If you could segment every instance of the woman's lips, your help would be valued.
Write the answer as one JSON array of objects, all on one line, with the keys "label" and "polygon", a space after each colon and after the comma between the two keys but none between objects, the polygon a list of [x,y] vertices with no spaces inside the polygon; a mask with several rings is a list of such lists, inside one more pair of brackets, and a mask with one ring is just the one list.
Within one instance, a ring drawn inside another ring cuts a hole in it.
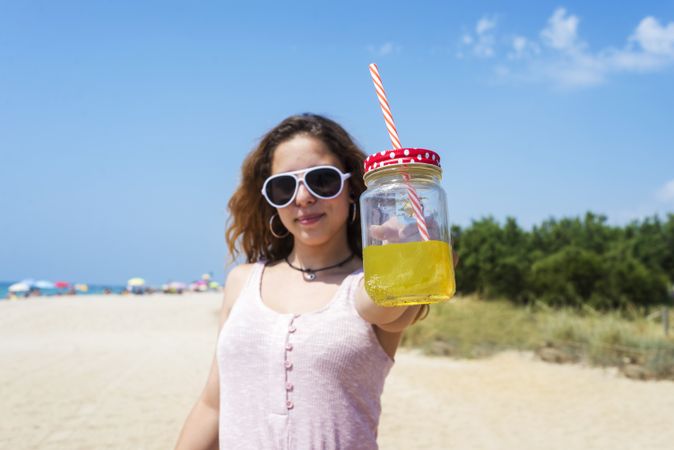
[{"label": "woman's lips", "polygon": [[304,216],[300,218],[297,219],[298,222],[303,225],[310,225],[315,223],[319,221],[324,215],[325,214],[315,214],[317,215],[312,215]]}]

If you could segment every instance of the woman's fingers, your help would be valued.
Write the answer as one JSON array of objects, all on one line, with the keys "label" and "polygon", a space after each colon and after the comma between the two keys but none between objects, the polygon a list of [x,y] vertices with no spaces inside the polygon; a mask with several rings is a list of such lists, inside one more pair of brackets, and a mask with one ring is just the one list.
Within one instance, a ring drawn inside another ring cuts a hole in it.
[{"label": "woman's fingers", "polygon": [[[400,230],[399,235],[400,240],[403,241],[412,239],[408,239],[419,234],[418,229],[415,223],[410,223]],[[413,239],[416,240],[418,239]]]},{"label": "woman's fingers", "polygon": [[371,225],[369,228],[369,233],[372,238],[379,240],[397,241],[399,236],[398,229],[385,225]]},{"label": "woman's fingers", "polygon": [[403,226],[395,216],[393,216],[386,221],[381,225],[371,225],[369,228],[369,233],[372,238],[380,240],[386,240],[392,242],[399,242],[400,240],[401,229]]}]

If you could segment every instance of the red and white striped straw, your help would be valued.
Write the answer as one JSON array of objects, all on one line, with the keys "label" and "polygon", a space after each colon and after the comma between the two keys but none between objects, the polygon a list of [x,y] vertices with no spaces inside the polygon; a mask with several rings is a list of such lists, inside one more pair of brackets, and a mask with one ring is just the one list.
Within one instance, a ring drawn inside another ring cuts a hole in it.
[{"label": "red and white striped straw", "polygon": [[376,64],[372,63],[369,66],[370,73],[373,81],[378,99],[384,117],[385,123],[394,149],[398,149],[402,148],[397,132],[391,111],[387,100],[385,91]]},{"label": "red and white striped straw", "polygon": [[[376,64],[372,63],[369,67],[370,72],[389,135],[393,146],[396,150],[402,148],[397,132],[391,111],[387,100],[385,91]],[[430,240],[425,219],[423,215],[423,208],[417,192],[410,182],[410,177],[407,172],[403,172],[402,175],[407,187],[408,197],[412,205],[417,224],[417,227],[421,236],[424,241]]]},{"label": "red and white striped straw", "polygon": [[423,208],[421,202],[415,189],[410,182],[410,177],[407,172],[403,172],[402,175],[407,187],[408,196],[416,217],[418,230],[424,241],[431,240],[428,232],[427,227],[423,213]]}]

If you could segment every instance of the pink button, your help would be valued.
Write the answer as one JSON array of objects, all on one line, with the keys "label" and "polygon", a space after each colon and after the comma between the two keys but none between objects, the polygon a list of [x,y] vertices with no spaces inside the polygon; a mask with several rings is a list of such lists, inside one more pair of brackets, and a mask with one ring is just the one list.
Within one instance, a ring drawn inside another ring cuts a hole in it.
[{"label": "pink button", "polygon": [[290,333],[294,333],[296,331],[296,327],[294,325],[290,325],[288,329],[288,330]]},{"label": "pink button", "polygon": [[291,343],[287,343],[285,348],[286,348],[287,351],[291,351],[293,349],[293,345]]},{"label": "pink button", "polygon": [[287,391],[291,391],[293,388],[293,384],[289,382],[287,383],[286,384],[286,389]]},{"label": "pink button", "polygon": [[291,361],[286,361],[285,364],[284,363],[286,369],[290,369],[294,366],[293,365]]},{"label": "pink button", "polygon": [[286,403],[287,409],[292,409],[294,407],[294,403],[292,401],[288,400]]}]

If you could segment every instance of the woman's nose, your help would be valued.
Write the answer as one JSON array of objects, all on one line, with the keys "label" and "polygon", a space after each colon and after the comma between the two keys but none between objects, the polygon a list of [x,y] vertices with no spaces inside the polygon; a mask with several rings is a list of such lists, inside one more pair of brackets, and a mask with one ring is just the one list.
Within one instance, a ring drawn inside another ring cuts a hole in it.
[{"label": "woman's nose", "polygon": [[297,195],[295,200],[297,205],[301,206],[315,202],[315,198],[308,190],[305,185],[303,180],[299,182]]}]

